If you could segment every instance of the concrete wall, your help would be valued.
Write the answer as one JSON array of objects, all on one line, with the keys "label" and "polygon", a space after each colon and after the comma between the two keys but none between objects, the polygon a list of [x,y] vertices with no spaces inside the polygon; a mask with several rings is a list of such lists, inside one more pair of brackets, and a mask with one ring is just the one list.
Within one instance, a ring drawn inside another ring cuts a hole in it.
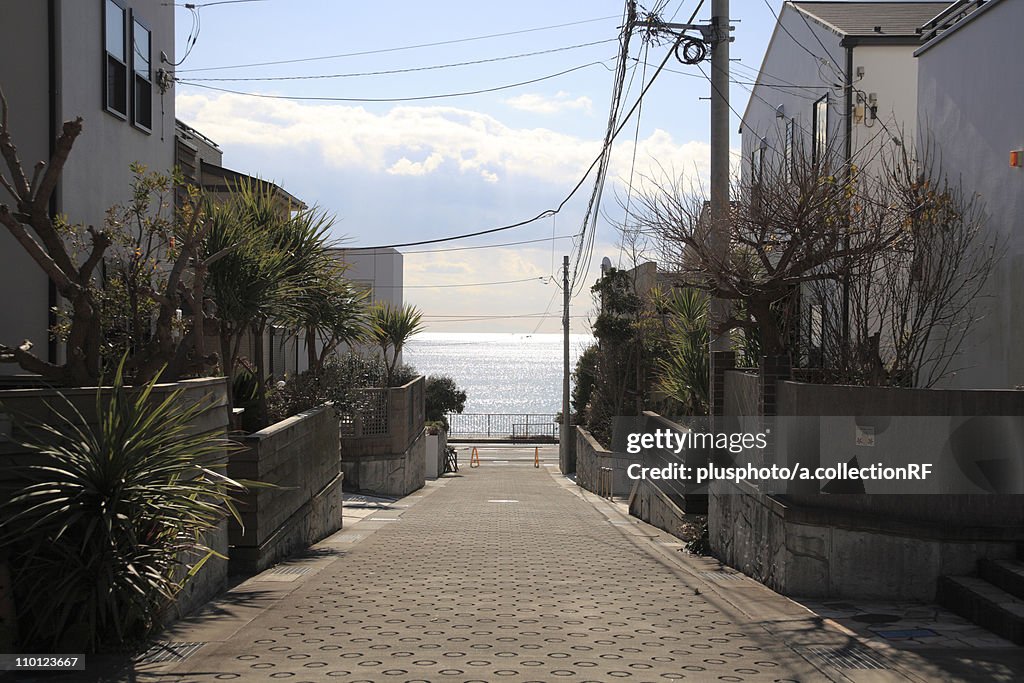
[{"label": "concrete wall", "polygon": [[[95,388],[65,389],[59,392],[49,388],[0,389],[0,413],[14,416],[19,425],[44,424],[57,424],[57,412],[66,404],[59,396],[64,395],[85,418],[89,425],[95,426]],[[160,401],[176,390],[184,390],[182,400],[188,402],[203,401],[210,407],[191,424],[190,434],[206,434],[213,438],[226,436],[229,422],[226,379],[221,378],[204,378],[156,386],[152,393],[153,401]],[[197,609],[225,587],[228,574],[228,561],[213,556],[178,596],[166,618],[171,619]],[[27,452],[15,442],[42,436],[38,430],[24,431],[22,427],[14,427],[13,440],[0,436],[0,489],[5,499],[15,481],[11,467],[40,461],[37,457]],[[207,535],[202,542],[225,557],[228,553],[228,523],[226,518],[218,528]],[[227,463],[227,453],[223,451],[220,456],[211,458],[206,465],[223,468]],[[186,561],[195,561],[196,557],[188,557]]]},{"label": "concrete wall", "polygon": [[711,484],[708,519],[710,544],[717,558],[787,596],[933,601],[938,576],[973,573],[979,557],[1014,558],[1017,544],[1024,536],[1007,529],[975,529],[906,523],[891,519],[796,506],[784,500],[726,482]]},{"label": "concrete wall", "polygon": [[639,461],[639,457],[611,451],[605,448],[587,431],[577,425],[575,438],[576,444],[576,464],[577,484],[592,492],[599,493],[599,470],[603,467],[613,468],[612,479],[612,494],[616,496],[627,496],[634,485],[627,475],[627,468],[631,463]]},{"label": "concrete wall", "polygon": [[387,401],[387,433],[363,435],[356,424],[355,435],[342,434],[342,469],[345,473],[345,488],[387,496],[403,496],[422,487],[426,477],[426,444],[424,391],[425,381],[421,375],[404,386],[389,389]]},{"label": "concrete wall", "polygon": [[943,165],[954,181],[962,181],[965,191],[982,195],[989,216],[984,236],[1000,238],[1005,244],[1005,253],[996,266],[982,312],[985,316],[974,326],[957,364],[959,371],[946,382],[954,388],[1010,388],[1024,384],[1024,355],[1020,351],[1024,328],[1024,243],[1024,169],[1009,167],[1009,151],[1024,149],[1024,136],[1019,113],[1024,105],[1024,91],[1007,80],[1008,69],[1019,74],[1019,65],[1024,62],[1024,44],[1020,39],[1020,28],[1024,23],[1024,6],[1019,2],[995,0],[918,50],[919,72],[918,94],[920,129],[929,130],[942,156]]},{"label": "concrete wall", "polygon": [[[784,495],[768,495],[751,485],[714,482],[709,489],[708,519],[711,548],[718,558],[785,594],[803,596],[932,600],[939,575],[970,573],[979,558],[1013,557],[1017,543],[1024,541],[1024,510],[1017,495],[886,495],[821,493],[815,481],[813,491],[799,489]],[[777,383],[777,413],[782,416],[806,416],[816,420],[817,432],[811,435],[787,431],[786,421],[777,425],[774,461],[789,465],[794,458],[809,468],[820,464],[801,451],[810,443],[815,456],[832,457],[837,436],[827,433],[836,426],[823,413],[838,416],[1024,416],[1024,391],[953,391]],[[726,431],[747,430],[759,419],[756,397],[760,389],[760,377],[733,370],[726,373]],[[908,445],[909,452],[920,453],[919,445]]]},{"label": "concrete wall", "polygon": [[304,548],[342,527],[342,476],[337,417],[332,407],[321,407],[286,419],[263,430],[234,439],[246,447],[244,451],[231,454],[228,469],[229,476],[274,485],[270,487],[254,487],[243,496],[238,506],[244,527],[230,520],[230,568],[233,573],[258,573],[297,550]]},{"label": "concrete wall", "polygon": [[425,472],[426,479],[435,479],[443,473],[447,454],[447,433],[444,429],[439,429],[437,434],[427,434],[426,439]]},{"label": "concrete wall", "polygon": [[[57,194],[56,210],[75,224],[103,226],[107,208],[130,199],[131,164],[138,161],[154,171],[171,171],[174,161],[174,92],[161,95],[154,78],[152,132],[146,132],[104,110],[104,60],[103,3],[98,0],[53,0],[53,64],[49,47],[48,1],[0,0],[0,82],[9,103],[12,134],[29,177],[36,161],[49,159],[51,141],[60,122],[80,116],[84,119],[83,131],[70,155]],[[47,357],[49,284],[36,264],[25,256],[22,249],[4,229],[0,235],[0,290],[18,294],[0,301],[0,343],[17,343],[30,338],[41,356]],[[174,6],[161,0],[127,0],[126,5],[151,29],[152,72],[163,66],[159,60],[161,50],[174,59]],[[18,371],[12,364],[0,364],[0,375]],[[51,65],[53,69],[53,125],[51,129]]]}]

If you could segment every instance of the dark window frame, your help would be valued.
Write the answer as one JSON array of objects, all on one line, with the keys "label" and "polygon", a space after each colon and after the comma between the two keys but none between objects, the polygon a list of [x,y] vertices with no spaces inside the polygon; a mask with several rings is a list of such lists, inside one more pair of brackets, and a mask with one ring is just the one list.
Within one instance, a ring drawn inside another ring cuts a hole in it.
[{"label": "dark window frame", "polygon": [[[103,109],[114,117],[127,121],[129,112],[129,67],[130,61],[128,57],[128,10],[120,0],[100,0],[103,4],[102,16],[103,58],[102,66],[103,82]],[[109,23],[108,13],[112,4],[121,10],[122,22],[121,34],[122,42],[122,58],[112,54],[108,51],[109,39],[108,33]],[[114,94],[111,90],[113,69],[120,69],[122,76],[121,91],[120,95],[123,103],[123,111],[117,108],[119,102],[111,100]]]},{"label": "dark window frame", "polygon": [[824,161],[828,146],[829,95],[827,93],[813,103],[812,108],[812,162],[817,165]]},{"label": "dark window frame", "polygon": [[784,130],[783,157],[783,175],[785,182],[792,182],[793,178],[793,170],[796,162],[795,155],[795,132],[796,124],[794,118],[788,118],[785,123]]},{"label": "dark window frame", "polygon": [[[153,102],[153,67],[152,63],[153,51],[152,41],[153,37],[152,29],[148,24],[135,14],[134,9],[130,14],[130,19],[131,73],[130,90],[131,98],[131,122],[134,127],[148,134],[152,133],[154,113]],[[148,53],[147,57],[148,73],[142,75],[138,71],[136,61],[136,26],[143,28],[148,37]],[[145,91],[144,95],[148,98],[148,123],[140,119],[139,110],[139,98],[141,89]]]},{"label": "dark window frame", "polygon": [[759,188],[763,181],[763,173],[765,153],[765,148],[759,140],[751,153],[751,180],[752,186]]}]

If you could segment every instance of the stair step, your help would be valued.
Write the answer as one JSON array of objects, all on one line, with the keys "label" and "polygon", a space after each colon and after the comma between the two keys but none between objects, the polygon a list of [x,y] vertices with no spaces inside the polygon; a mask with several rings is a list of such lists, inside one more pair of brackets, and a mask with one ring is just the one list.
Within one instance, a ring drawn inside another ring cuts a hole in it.
[{"label": "stair step", "polygon": [[1024,600],[1019,599],[998,587],[978,577],[943,576],[938,579],[936,600],[941,605],[1004,638],[1018,645],[1024,645]]},{"label": "stair step", "polygon": [[1017,560],[1002,560],[980,559],[978,563],[979,576],[1017,598],[1024,601],[1024,562]]}]

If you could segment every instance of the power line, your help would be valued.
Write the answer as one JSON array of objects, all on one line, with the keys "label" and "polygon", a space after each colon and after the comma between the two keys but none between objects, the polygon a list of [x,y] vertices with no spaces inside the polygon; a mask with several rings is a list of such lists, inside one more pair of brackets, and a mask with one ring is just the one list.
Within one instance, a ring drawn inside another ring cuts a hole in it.
[{"label": "power line", "polygon": [[354,98],[319,96],[302,96],[274,95],[241,91],[198,83],[183,79],[176,79],[180,84],[237,95],[267,99],[299,101],[358,102],[397,102],[418,101],[450,98],[474,95],[511,89],[552,79],[596,65],[605,65],[599,61],[585,64],[544,76],[524,81],[493,87],[469,91],[418,96],[383,98]]},{"label": "power line", "polygon": [[613,42],[617,39],[606,39],[590,42],[531,52],[484,59],[436,65],[398,69],[363,72],[309,75],[289,76],[235,77],[211,77],[189,78],[188,83],[210,82],[275,81],[333,79],[399,74],[452,68],[498,62],[541,55],[573,50]]},{"label": "power line", "polygon": [[400,289],[419,288],[454,288],[484,286],[513,284],[531,282],[541,282],[549,278],[546,276],[536,276],[534,277],[513,280],[486,282],[450,284],[428,285],[391,285],[375,286],[374,289],[379,289],[396,288]]},{"label": "power line", "polygon": [[175,3],[175,6],[182,7],[189,9],[197,9],[205,7],[220,5],[245,3],[254,2],[265,2],[268,0],[216,0],[211,2],[197,3]]},{"label": "power line", "polygon": [[617,15],[607,16],[559,24],[499,33],[420,44],[347,53],[312,57],[241,64],[196,68],[183,71],[193,72],[256,67],[317,61],[387,53],[476,41],[555,29],[617,18]]},{"label": "power line", "polygon": [[561,235],[536,239],[494,244],[460,247],[419,250],[408,250],[402,252],[402,255],[424,253],[434,253],[471,250],[495,248],[552,241],[552,245],[555,240],[570,239],[575,235]]},{"label": "power line", "polygon": [[[592,162],[577,183],[555,209],[548,209],[531,218],[514,223],[490,229],[428,240],[364,247],[350,247],[349,250],[368,250],[394,248],[432,244],[457,240],[513,229],[559,213],[584,184],[592,171],[604,159],[611,144],[628,122],[637,109],[665,65],[674,53],[670,50],[642,91],[632,107],[614,130],[611,135],[605,142],[600,153]],[[577,235],[582,238],[585,234],[585,230]]]}]

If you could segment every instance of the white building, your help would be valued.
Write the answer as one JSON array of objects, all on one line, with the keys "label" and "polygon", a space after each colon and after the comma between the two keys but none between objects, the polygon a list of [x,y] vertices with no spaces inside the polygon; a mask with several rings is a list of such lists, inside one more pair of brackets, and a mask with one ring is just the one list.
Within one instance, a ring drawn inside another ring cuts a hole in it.
[{"label": "white building", "polygon": [[[84,119],[83,131],[74,146],[50,210],[54,215],[65,214],[72,223],[102,226],[109,206],[130,200],[131,164],[139,161],[152,170],[170,171],[174,164],[174,92],[168,88],[167,61],[174,60],[174,4],[157,0],[0,0],[0,83],[9,106],[9,124],[23,164],[29,173],[37,161],[48,160],[62,122],[80,116]],[[46,277],[6,230],[0,230],[0,313],[0,344],[17,345],[28,338],[43,359],[60,362],[58,345],[48,340],[56,294]],[[0,373],[21,372],[15,364],[0,365]]]},{"label": "white building", "polygon": [[[989,299],[985,302],[987,313],[972,329],[958,365],[963,368],[948,383],[957,388],[1011,388],[1024,384],[1024,191],[1024,158],[1017,162],[1022,166],[1011,166],[1011,152],[1021,150],[1019,158],[1024,157],[1024,96],[1022,72],[1024,68],[1024,42],[1020,39],[1024,21],[1024,3],[1019,0],[991,0],[987,3],[957,2],[950,19],[958,19],[918,49],[918,97],[920,126],[927,125],[942,156],[943,166],[953,179],[962,181],[965,191],[980,193],[986,205],[989,236],[998,235],[1005,248],[989,282]],[[964,17],[955,12],[975,9]]]},{"label": "white building", "polygon": [[[746,187],[754,177],[787,177],[795,166],[828,157],[839,167],[852,159],[861,165],[863,174],[874,173],[879,152],[892,152],[904,141],[915,141],[918,109],[917,96],[918,65],[913,53],[921,45],[921,27],[949,7],[950,2],[792,2],[784,2],[741,121],[743,163],[740,167]],[[803,291],[798,301],[799,330],[793,331],[799,342],[793,361],[799,365],[818,366],[828,354],[825,338],[846,329],[852,316],[839,294],[833,302],[821,301],[809,291]]]},{"label": "white building", "polygon": [[368,292],[371,303],[384,303],[396,306],[403,306],[403,255],[393,248],[367,250],[342,248],[334,250],[336,259],[347,267],[345,276],[358,287]]},{"label": "white building", "polygon": [[917,64],[913,51],[920,46],[919,28],[948,7],[949,2],[799,2],[784,2],[742,118],[741,128],[744,174],[761,162],[783,168],[802,152],[815,156],[827,148],[849,160],[868,145],[891,144],[894,136],[914,140],[917,111]]}]

